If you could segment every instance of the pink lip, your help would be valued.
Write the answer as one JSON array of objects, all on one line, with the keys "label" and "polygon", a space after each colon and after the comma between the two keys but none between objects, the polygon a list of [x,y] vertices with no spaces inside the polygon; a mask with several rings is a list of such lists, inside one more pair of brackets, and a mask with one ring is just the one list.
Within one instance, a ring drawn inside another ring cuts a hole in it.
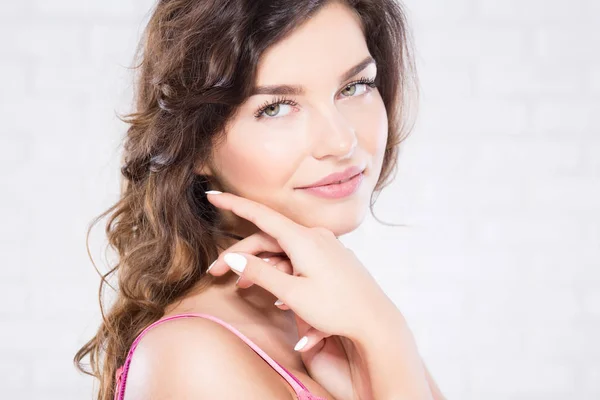
[{"label": "pink lip", "polygon": [[329,175],[315,182],[310,185],[302,187],[299,187],[299,189],[304,189],[318,187],[331,184],[340,181],[353,177],[361,173],[365,168],[357,166],[352,166],[341,172],[337,172]]},{"label": "pink lip", "polygon": [[361,172],[350,179],[344,182],[337,184],[332,184],[302,188],[301,190],[322,198],[337,199],[349,196],[355,193],[359,188],[365,175]]}]

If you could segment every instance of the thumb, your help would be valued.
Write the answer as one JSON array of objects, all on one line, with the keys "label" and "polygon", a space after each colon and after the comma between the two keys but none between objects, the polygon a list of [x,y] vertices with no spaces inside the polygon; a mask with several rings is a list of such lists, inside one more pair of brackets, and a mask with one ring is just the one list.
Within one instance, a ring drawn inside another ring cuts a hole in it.
[{"label": "thumb", "polygon": [[298,278],[274,268],[267,262],[251,254],[239,252],[232,252],[224,255],[223,260],[235,273],[260,286],[285,302],[286,294],[290,292],[291,286],[297,283],[294,280]]}]

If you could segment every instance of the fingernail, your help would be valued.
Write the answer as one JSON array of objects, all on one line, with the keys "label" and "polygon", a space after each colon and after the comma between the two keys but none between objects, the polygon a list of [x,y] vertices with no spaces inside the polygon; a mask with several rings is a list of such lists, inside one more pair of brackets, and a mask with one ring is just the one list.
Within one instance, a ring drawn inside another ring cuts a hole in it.
[{"label": "fingernail", "polygon": [[241,278],[241,276],[236,280],[235,285],[237,286]]},{"label": "fingernail", "polygon": [[207,194],[219,194],[223,193],[220,191],[214,190],[210,190],[205,192]]},{"label": "fingernail", "polygon": [[262,258],[263,261],[268,262],[269,262],[270,259],[268,258]]},{"label": "fingernail", "polygon": [[296,351],[300,350],[307,344],[308,340],[307,336],[303,336],[298,342],[294,348],[295,352]]},{"label": "fingernail", "polygon": [[278,306],[284,304],[284,302],[279,299],[277,299],[277,301],[273,304],[276,306]]},{"label": "fingernail", "polygon": [[209,267],[208,266],[207,272],[210,271],[210,270],[214,265],[217,261],[218,259],[214,261],[213,261]]},{"label": "fingernail", "polygon": [[224,255],[223,259],[227,265],[237,273],[239,274],[243,273],[247,263],[247,259],[243,256],[239,254],[235,253],[228,253]]}]

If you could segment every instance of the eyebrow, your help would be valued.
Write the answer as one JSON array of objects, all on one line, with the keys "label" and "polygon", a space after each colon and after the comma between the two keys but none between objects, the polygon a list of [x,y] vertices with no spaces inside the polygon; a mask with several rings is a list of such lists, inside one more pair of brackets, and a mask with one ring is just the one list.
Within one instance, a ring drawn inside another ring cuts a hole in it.
[{"label": "eyebrow", "polygon": [[[251,96],[268,94],[275,95],[295,95],[297,96],[304,95],[305,91],[303,87],[299,85],[269,85],[267,86],[261,86],[255,87],[251,93]],[[368,65],[376,63],[372,56],[370,55],[363,60],[351,68],[341,75],[340,81],[344,81],[350,78],[365,69]]]}]

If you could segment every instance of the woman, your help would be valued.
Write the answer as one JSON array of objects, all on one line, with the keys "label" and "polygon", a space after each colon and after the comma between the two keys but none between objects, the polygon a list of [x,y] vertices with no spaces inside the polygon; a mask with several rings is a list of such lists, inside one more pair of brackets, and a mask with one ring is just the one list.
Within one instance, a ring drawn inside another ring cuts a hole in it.
[{"label": "woman", "polygon": [[337,238],[359,227],[374,195],[386,185],[393,172],[406,120],[409,88],[415,86],[404,13],[394,0],[318,1],[160,0],[152,14],[142,42],[136,111],[128,116],[122,199],[98,218],[113,213],[107,227],[109,242],[119,253],[119,263],[105,276],[118,271],[118,294],[96,335],[75,355],[77,366],[89,354],[93,375],[100,379],[99,399],[378,399],[443,399],[422,362],[405,319],[360,262]]}]

